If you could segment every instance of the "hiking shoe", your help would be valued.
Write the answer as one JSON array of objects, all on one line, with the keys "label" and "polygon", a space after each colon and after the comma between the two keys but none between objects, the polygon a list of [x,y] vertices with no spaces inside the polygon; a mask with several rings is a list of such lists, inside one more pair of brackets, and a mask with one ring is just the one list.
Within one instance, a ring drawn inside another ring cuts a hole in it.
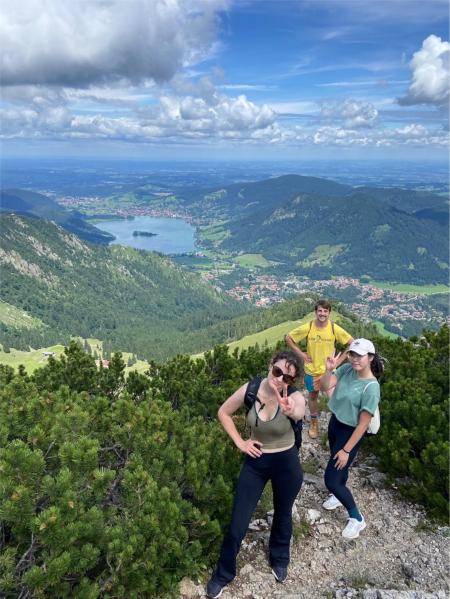
[{"label": "hiking shoe", "polygon": [[272,566],[272,573],[277,581],[278,582],[282,583],[286,580],[287,576],[287,567],[279,566]]},{"label": "hiking shoe", "polygon": [[337,508],[338,507],[342,506],[342,503],[332,494],[331,493],[327,500],[323,502],[322,507],[327,510],[333,510]]},{"label": "hiking shoe", "polygon": [[311,418],[311,419],[308,432],[309,436],[311,439],[315,439],[318,437],[319,433],[319,427],[318,418]]},{"label": "hiking shoe", "polygon": [[342,536],[347,539],[353,539],[357,538],[362,530],[366,527],[366,523],[363,516],[362,522],[354,518],[349,518],[346,526],[342,532]]},{"label": "hiking shoe", "polygon": [[223,587],[217,582],[212,578],[211,578],[207,584],[206,589],[206,594],[208,598],[213,599],[218,599],[221,595],[223,591]]}]

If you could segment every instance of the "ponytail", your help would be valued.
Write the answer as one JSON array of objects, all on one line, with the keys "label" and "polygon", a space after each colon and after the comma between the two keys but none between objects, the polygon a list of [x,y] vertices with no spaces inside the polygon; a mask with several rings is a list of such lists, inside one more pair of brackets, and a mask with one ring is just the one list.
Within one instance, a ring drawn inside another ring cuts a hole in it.
[{"label": "ponytail", "polygon": [[373,354],[369,354],[374,357],[370,363],[370,367],[373,375],[378,379],[380,378],[384,370],[384,359],[377,353]]}]

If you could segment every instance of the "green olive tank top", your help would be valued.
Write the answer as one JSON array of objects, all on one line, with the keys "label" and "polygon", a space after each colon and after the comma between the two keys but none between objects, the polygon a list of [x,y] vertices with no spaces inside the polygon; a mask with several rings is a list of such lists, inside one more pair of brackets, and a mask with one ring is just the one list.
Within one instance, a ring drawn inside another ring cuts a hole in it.
[{"label": "green olive tank top", "polygon": [[295,435],[290,420],[282,412],[279,406],[275,415],[271,420],[267,421],[262,420],[258,417],[257,410],[260,406],[256,401],[249,411],[246,419],[251,431],[251,439],[262,443],[263,449],[280,449],[295,445]]}]

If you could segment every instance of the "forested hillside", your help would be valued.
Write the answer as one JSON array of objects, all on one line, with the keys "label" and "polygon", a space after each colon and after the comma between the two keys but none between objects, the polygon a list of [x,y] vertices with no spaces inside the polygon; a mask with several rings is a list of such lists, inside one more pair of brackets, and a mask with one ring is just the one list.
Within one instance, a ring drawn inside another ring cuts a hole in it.
[{"label": "forested hillside", "polygon": [[131,351],[145,357],[156,358],[191,349],[184,341],[186,334],[240,313],[245,309],[242,305],[217,293],[212,287],[175,266],[169,259],[155,253],[138,251],[120,246],[105,247],[86,243],[53,223],[38,219],[12,215],[1,215],[0,274],[3,300],[34,318],[37,326],[24,328],[1,324],[0,342],[15,348],[40,347],[68,340],[71,335],[109,340],[114,348]]},{"label": "forested hillside", "polygon": [[247,252],[263,253],[266,258],[283,262],[289,259],[291,268],[315,278],[325,278],[330,275],[367,276],[377,279],[423,283],[430,281],[444,283],[448,280],[447,251],[447,228],[445,223],[423,219],[385,204],[359,191],[348,197],[339,199],[314,195],[298,195],[275,210],[269,209],[256,211],[252,222],[245,218],[229,223],[229,234],[222,244],[226,249],[241,248]]},{"label": "forested hillside", "polygon": [[41,218],[58,223],[67,230],[75,234],[82,239],[95,243],[102,244],[107,244],[115,238],[107,232],[101,231],[85,220],[82,214],[65,209],[50,197],[30,191],[18,189],[7,189],[5,190],[0,190],[0,212],[12,213]]},{"label": "forested hillside", "polygon": [[[298,320],[313,309],[316,296],[309,294],[263,309],[255,309],[227,298],[199,279],[178,268],[167,258],[155,253],[134,250],[120,246],[103,247],[85,243],[54,224],[39,219],[29,219],[15,215],[2,215],[0,219],[0,271],[3,301],[0,305],[0,342],[5,348],[26,349],[68,342],[71,336],[94,337],[106,342],[110,349],[134,352],[143,358],[161,359],[181,352],[194,353],[208,349],[211,345],[230,342],[288,320]],[[354,335],[375,333],[374,328],[357,320],[348,310],[339,305],[343,326]]]},{"label": "forested hillside", "polygon": [[200,219],[212,219],[217,224],[214,241],[208,240],[208,235],[199,234],[203,243],[234,252],[240,251],[263,254],[265,258],[281,262],[276,268],[307,275],[313,278],[324,278],[334,275],[345,275],[359,278],[364,274],[374,279],[415,283],[446,283],[448,279],[448,203],[440,197],[431,193],[392,188],[384,189],[365,187],[357,188],[322,179],[290,175],[253,183],[244,183],[200,192],[189,191],[184,194],[185,204]]},{"label": "forested hillside", "polygon": [[[50,358],[48,365],[29,376],[23,370],[16,374],[8,367],[0,366],[0,516],[0,587],[7,598],[32,596],[53,599],[91,598],[144,599],[168,595],[183,576],[198,577],[216,560],[223,530],[228,524],[234,485],[242,457],[219,426],[216,416],[217,408],[234,389],[254,375],[266,373],[270,350],[251,349],[230,355],[224,347],[217,347],[197,361],[180,355],[162,364],[152,363],[147,376],[133,373],[125,380],[123,360],[116,354],[108,370],[96,369],[94,359],[73,343],[60,361]],[[375,339],[388,363],[382,379],[381,431],[372,441],[372,450],[378,454],[383,467],[409,497],[423,503],[434,517],[448,521],[448,326],[437,333],[426,333],[423,339],[399,340]]]}]

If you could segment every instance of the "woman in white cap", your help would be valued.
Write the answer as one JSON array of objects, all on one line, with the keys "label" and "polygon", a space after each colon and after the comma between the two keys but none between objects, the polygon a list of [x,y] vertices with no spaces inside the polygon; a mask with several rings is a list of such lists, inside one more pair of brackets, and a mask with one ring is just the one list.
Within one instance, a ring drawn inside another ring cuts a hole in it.
[{"label": "woman in white cap", "polygon": [[346,485],[350,466],[356,455],[380,400],[380,386],[377,379],[382,375],[383,363],[370,340],[361,338],[353,341],[349,348],[348,355],[349,363],[342,364],[333,375],[339,355],[334,354],[326,360],[326,371],[321,381],[321,389],[329,395],[329,407],[332,413],[328,430],[330,457],[324,476],[326,486],[332,494],[323,504],[324,508],[330,510],[343,506],[347,509],[349,517],[347,524],[342,533],[343,537],[349,539],[357,538],[366,525],[364,518],[358,508],[350,491]]}]

